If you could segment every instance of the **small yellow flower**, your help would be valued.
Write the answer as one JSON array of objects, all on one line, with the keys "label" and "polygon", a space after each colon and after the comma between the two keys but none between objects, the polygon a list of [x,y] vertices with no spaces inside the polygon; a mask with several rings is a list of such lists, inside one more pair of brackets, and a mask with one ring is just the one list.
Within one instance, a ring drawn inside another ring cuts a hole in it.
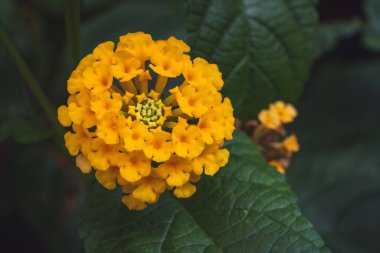
[{"label": "small yellow flower", "polygon": [[200,175],[204,172],[207,176],[208,175],[212,176],[218,172],[219,168],[225,166],[228,161],[229,155],[229,151],[226,149],[219,149],[219,145],[210,145],[205,148],[205,149],[200,156],[199,156],[192,161],[193,171],[196,175]]},{"label": "small yellow flower", "polygon": [[276,102],[270,106],[270,110],[276,112],[281,122],[287,124],[285,123],[289,123],[293,121],[297,115],[297,112],[295,108],[290,104],[286,104],[282,101],[278,101]]},{"label": "small yellow flower", "polygon": [[189,125],[184,118],[179,118],[177,124],[174,128],[172,133],[172,137],[174,149],[175,152],[178,156],[186,158],[192,158],[196,157],[203,151],[205,144],[202,140],[201,132],[200,132],[199,128],[193,125]]},{"label": "small yellow flower", "polygon": [[258,118],[261,123],[259,125],[257,121],[252,121],[247,123],[248,128],[253,127],[252,136],[252,140],[258,145],[259,145],[264,157],[270,165],[275,166],[278,172],[284,174],[286,169],[289,165],[293,153],[298,152],[300,148],[298,142],[297,138],[294,134],[288,137],[283,125],[292,122],[297,115],[297,111],[291,104],[287,104],[281,101],[277,101],[269,106],[269,109],[264,109],[259,113]]},{"label": "small yellow flower", "polygon": [[104,171],[108,170],[111,166],[115,166],[119,158],[118,155],[121,148],[119,145],[108,145],[103,141],[99,138],[96,138],[91,141],[91,150],[92,151],[88,152],[87,157],[89,161],[93,168],[97,170]]},{"label": "small yellow flower", "polygon": [[220,90],[223,86],[224,82],[223,81],[222,76],[217,65],[215,64],[210,64],[205,60],[201,58],[197,58],[192,62],[194,62],[194,66],[196,66],[200,70],[202,77],[206,79],[209,82],[218,90]]},{"label": "small yellow flower", "polygon": [[297,138],[294,134],[286,138],[283,142],[283,144],[286,149],[287,150],[291,152],[298,152],[300,148],[299,145]]},{"label": "small yellow flower", "polygon": [[99,183],[101,183],[106,189],[111,190],[116,188],[117,187],[117,183],[121,185],[127,184],[126,183],[126,181],[121,177],[120,173],[120,169],[117,167],[110,167],[109,169],[105,171],[97,170],[95,174],[95,176]]},{"label": "small yellow flower", "polygon": [[146,146],[143,151],[146,156],[156,162],[163,162],[169,160],[174,151],[173,145],[171,141],[172,136],[171,135],[171,134],[167,132],[162,130],[160,126],[157,128],[152,130],[150,136],[147,141]]},{"label": "small yellow flower", "polygon": [[101,43],[89,54],[82,59],[67,81],[67,89],[70,95],[66,104],[58,107],[58,119],[62,125],[71,129],[64,136],[67,148],[72,156],[76,156],[76,163],[83,173],[88,173],[94,168],[96,179],[106,188],[111,190],[120,186],[125,194],[121,200],[129,209],[142,210],[149,204],[155,204],[164,190],[172,190],[177,198],[188,198],[196,192],[195,183],[201,180],[201,174],[213,175],[228,162],[229,152],[221,147],[225,140],[230,140],[235,129],[232,104],[228,98],[223,99],[220,91],[223,86],[223,79],[217,65],[209,63],[201,58],[191,59],[188,54],[190,47],[184,42],[173,37],[166,40],[154,41],[150,35],[141,32],[122,35],[118,43],[109,42]]},{"label": "small yellow flower", "polygon": [[127,122],[124,116],[119,114],[112,113],[110,112],[105,115],[102,120],[98,123],[96,132],[97,136],[101,139],[107,144],[118,144],[119,142],[120,137],[120,133],[125,127],[127,123]]},{"label": "small yellow flower", "polygon": [[131,195],[124,195],[122,198],[122,202],[131,210],[142,210],[146,208],[146,203],[137,199],[133,198],[133,196]]},{"label": "small yellow flower", "polygon": [[82,72],[78,70],[74,70],[71,75],[67,82],[67,89],[70,94],[74,94],[81,91],[85,89],[88,89],[83,85],[82,78]]},{"label": "small yellow flower", "polygon": [[120,51],[115,54],[115,56],[113,62],[112,69],[113,75],[117,78],[122,82],[127,82],[131,80],[133,78],[144,72],[144,70],[140,68],[141,64],[140,60],[137,59],[133,57],[129,57],[131,56],[128,52],[124,51]]},{"label": "small yellow flower", "polygon": [[94,65],[91,69],[90,67],[86,68],[82,75],[82,81],[86,88],[90,89],[93,94],[95,95],[108,90],[112,85],[113,76],[112,73],[111,68],[110,66],[105,64],[100,63],[98,64],[94,64]]},{"label": "small yellow flower", "polygon": [[96,117],[95,112],[91,110],[90,101],[91,97],[89,93],[84,91],[74,96],[75,98],[75,102],[71,101],[68,105],[68,114],[73,123],[83,125],[84,128],[90,128],[96,125]]},{"label": "small yellow flower", "polygon": [[192,169],[190,160],[176,156],[172,156],[168,161],[159,165],[157,169],[156,168],[157,173],[161,178],[166,180],[167,183],[170,187],[175,186],[181,186],[188,182],[190,177],[190,173]]},{"label": "small yellow flower", "polygon": [[225,98],[223,101],[222,105],[224,116],[225,121],[224,124],[225,131],[224,132],[224,136],[226,140],[232,140],[233,138],[233,136],[232,135],[235,129],[235,120],[233,116],[233,108],[231,102],[229,98]]},{"label": "small yellow flower", "polygon": [[188,198],[192,196],[196,191],[196,187],[192,184],[191,183],[187,183],[180,187],[176,187],[174,191],[174,195],[178,198]]},{"label": "small yellow flower", "polygon": [[272,110],[262,110],[259,114],[258,118],[263,125],[268,128],[271,129],[275,130],[281,127],[281,121],[276,111]]},{"label": "small yellow flower", "polygon": [[141,179],[141,178],[149,176],[151,172],[151,160],[146,157],[143,152],[139,151],[134,151],[127,154],[125,154],[119,155],[118,161],[116,163],[120,168],[120,173],[123,178],[127,181],[133,183]]},{"label": "small yellow flower", "polygon": [[183,60],[186,59],[184,56],[173,53],[168,50],[163,51],[158,51],[154,53],[151,59],[152,64],[148,66],[155,72],[160,75],[164,77],[169,77],[173,78],[178,77],[183,69]]},{"label": "small yellow flower", "polygon": [[120,94],[116,93],[105,92],[93,97],[90,103],[90,107],[92,111],[96,114],[97,119],[102,119],[105,114],[108,113],[118,113],[120,110],[122,106],[122,98]]},{"label": "small yellow flower", "polygon": [[59,107],[57,112],[58,114],[58,119],[61,125],[67,127],[71,126],[72,122],[72,121],[69,115],[67,106],[63,105]]},{"label": "small yellow flower", "polygon": [[285,169],[280,162],[273,160],[275,161],[270,161],[269,164],[270,165],[276,168],[279,173],[284,174],[285,174]]},{"label": "small yellow flower", "polygon": [[91,144],[94,136],[95,135],[87,130],[89,129],[84,128],[80,125],[74,124],[72,128],[73,128],[74,133],[69,131],[64,135],[65,142],[68,150],[71,155],[75,156],[80,152],[85,155],[91,150]]},{"label": "small yellow flower", "polygon": [[93,53],[93,57],[94,57],[96,61],[109,65],[113,62],[112,61],[114,53],[114,43],[109,41],[108,42],[102,43],[97,46],[94,50]]},{"label": "small yellow flower", "polygon": [[131,33],[121,36],[117,47],[117,51],[124,51],[128,52],[138,59],[142,62],[149,60],[153,53],[154,53],[158,50],[158,46],[157,45],[153,40],[151,36],[151,35],[143,33],[144,32],[138,32],[134,33]]},{"label": "small yellow flower", "polygon": [[124,128],[121,132],[124,144],[124,148],[128,151],[143,150],[146,146],[146,142],[149,138],[151,134],[148,129],[146,125],[139,121],[133,121],[133,122]]},{"label": "small yellow flower", "polygon": [[88,89],[84,86],[82,78],[83,71],[90,66],[96,61],[95,57],[91,54],[89,54],[81,60],[77,67],[72,73],[70,77],[67,82],[67,89],[70,94],[74,94],[78,92],[80,92],[86,89]]},{"label": "small yellow flower", "polygon": [[85,156],[81,154],[79,154],[76,158],[76,165],[83,173],[87,174],[91,172],[92,170],[91,164]]},{"label": "small yellow flower", "polygon": [[177,87],[169,91],[175,96],[181,110],[185,113],[190,116],[199,117],[208,111],[211,107],[213,103],[213,94],[207,89],[199,90],[191,85],[185,85],[180,89]]},{"label": "small yellow flower", "polygon": [[166,189],[166,185],[164,181],[158,178],[151,177],[147,177],[143,179],[142,179],[137,187],[132,191],[132,195],[134,198],[146,203],[150,203],[151,204],[157,202],[159,195],[163,193]]}]

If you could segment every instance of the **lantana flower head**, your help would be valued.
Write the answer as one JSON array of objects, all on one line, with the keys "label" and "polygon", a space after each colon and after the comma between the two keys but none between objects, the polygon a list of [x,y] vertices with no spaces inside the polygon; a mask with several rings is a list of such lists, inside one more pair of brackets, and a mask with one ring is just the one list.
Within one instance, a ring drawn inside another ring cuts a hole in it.
[{"label": "lantana flower head", "polygon": [[201,58],[191,59],[188,54],[190,47],[184,42],[173,37],[166,40],[154,41],[149,34],[139,32],[122,35],[117,45],[112,42],[106,42],[97,46],[92,53],[84,57],[71,75],[67,83],[67,90],[70,95],[66,104],[58,107],[58,118],[62,125],[70,129],[64,136],[69,153],[76,157],[77,165],[83,173],[89,173],[94,169],[96,178],[107,190],[121,186],[125,194],[121,200],[131,209],[140,210],[158,201],[160,195],[166,190],[173,190],[174,195],[179,198],[187,198],[194,194],[196,190],[194,183],[198,181],[202,174],[212,176],[228,162],[229,153],[223,146],[225,140],[231,140],[234,129],[233,109],[228,98],[223,99],[220,91],[223,86],[222,75],[217,66]]},{"label": "lantana flower head", "polygon": [[300,148],[296,135],[293,134],[288,136],[284,126],[285,125],[294,121],[297,116],[297,111],[293,106],[282,101],[277,101],[269,105],[269,108],[261,110],[258,116],[258,121],[254,120],[247,122],[244,126],[244,128],[252,137],[253,142],[258,145],[261,149],[264,157],[270,165],[276,168],[278,172],[284,174],[286,169],[289,165],[293,153],[298,152]]}]

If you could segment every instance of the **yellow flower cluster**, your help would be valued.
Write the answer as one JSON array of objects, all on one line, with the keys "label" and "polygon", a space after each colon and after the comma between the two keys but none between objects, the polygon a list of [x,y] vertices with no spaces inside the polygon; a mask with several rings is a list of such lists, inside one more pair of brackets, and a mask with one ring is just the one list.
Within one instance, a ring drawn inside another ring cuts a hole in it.
[{"label": "yellow flower cluster", "polygon": [[287,104],[281,101],[277,101],[269,106],[269,108],[261,111],[258,116],[259,122],[255,121],[250,121],[243,127],[251,133],[252,139],[261,149],[264,156],[268,163],[276,168],[280,173],[284,174],[286,169],[289,165],[293,153],[298,152],[300,148],[298,142],[297,138],[294,134],[289,136],[288,137],[283,125],[293,122],[297,115],[297,111],[291,104]]},{"label": "yellow flower cluster", "polygon": [[229,152],[222,148],[224,140],[231,140],[234,129],[233,109],[228,98],[223,99],[220,90],[223,85],[222,76],[216,64],[211,64],[201,58],[191,59],[187,54],[190,50],[189,45],[171,36],[168,40],[154,41],[149,34],[138,32],[121,36],[116,48],[113,42],[106,42],[97,46],[92,53],[83,58],[68,80],[67,89],[70,95],[66,105],[58,107],[58,118],[62,125],[71,128],[64,137],[68,149],[71,155],[76,156],[76,163],[83,173],[89,173],[94,169],[96,178],[106,189],[113,189],[120,185],[125,194],[121,200],[131,209],[140,210],[158,201],[159,197],[166,189],[174,191],[174,195],[179,198],[187,198],[195,193],[196,187],[192,184],[198,181],[203,173],[212,176],[228,162]]}]

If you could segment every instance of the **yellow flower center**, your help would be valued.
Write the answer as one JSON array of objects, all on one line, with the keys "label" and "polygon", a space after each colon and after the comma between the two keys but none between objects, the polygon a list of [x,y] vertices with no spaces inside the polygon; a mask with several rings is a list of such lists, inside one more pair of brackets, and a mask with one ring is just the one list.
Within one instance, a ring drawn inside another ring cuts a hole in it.
[{"label": "yellow flower center", "polygon": [[163,115],[163,104],[161,100],[157,101],[151,98],[148,98],[135,106],[135,117],[149,127],[152,128],[162,124],[162,123],[158,121],[160,120]]}]

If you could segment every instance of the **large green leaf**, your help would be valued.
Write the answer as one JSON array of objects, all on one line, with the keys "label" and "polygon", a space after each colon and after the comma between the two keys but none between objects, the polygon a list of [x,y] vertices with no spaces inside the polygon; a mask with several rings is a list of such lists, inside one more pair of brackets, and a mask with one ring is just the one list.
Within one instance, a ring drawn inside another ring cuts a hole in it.
[{"label": "large green leaf", "polygon": [[219,65],[223,74],[225,82],[224,93],[231,97],[236,109],[237,116],[245,119],[255,117],[259,110],[273,100],[278,99],[295,102],[302,90],[303,82],[307,79],[310,65],[314,56],[317,34],[317,17],[314,6],[317,1],[311,0],[273,0],[269,1],[257,0],[188,0],[187,26],[189,42],[195,56],[203,57]]},{"label": "large green leaf", "polygon": [[296,125],[296,131],[300,138],[302,150],[290,168],[287,175],[290,183],[298,194],[301,209],[310,220],[333,252],[342,253],[361,253],[380,252],[379,242],[380,238],[380,221],[379,217],[380,207],[380,137],[379,133],[380,121],[379,113],[380,103],[379,99],[380,95],[380,61],[376,60],[351,62],[335,60],[318,67],[306,97],[300,105],[300,117]]},{"label": "large green leaf", "polygon": [[129,211],[121,202],[121,191],[107,191],[97,184],[93,185],[90,190],[82,210],[80,226],[80,235],[84,239],[86,250],[91,253],[100,252],[104,253],[135,252],[242,252],[328,252],[319,236],[313,231],[312,226],[301,214],[296,205],[296,199],[286,183],[284,177],[268,166],[263,159],[258,148],[251,143],[250,139],[238,132],[233,141],[228,143],[227,147],[231,152],[230,163],[216,176],[202,179],[198,186],[197,193],[192,198],[180,201],[174,198],[168,193],[161,198],[158,204],[150,207],[143,211]]}]

